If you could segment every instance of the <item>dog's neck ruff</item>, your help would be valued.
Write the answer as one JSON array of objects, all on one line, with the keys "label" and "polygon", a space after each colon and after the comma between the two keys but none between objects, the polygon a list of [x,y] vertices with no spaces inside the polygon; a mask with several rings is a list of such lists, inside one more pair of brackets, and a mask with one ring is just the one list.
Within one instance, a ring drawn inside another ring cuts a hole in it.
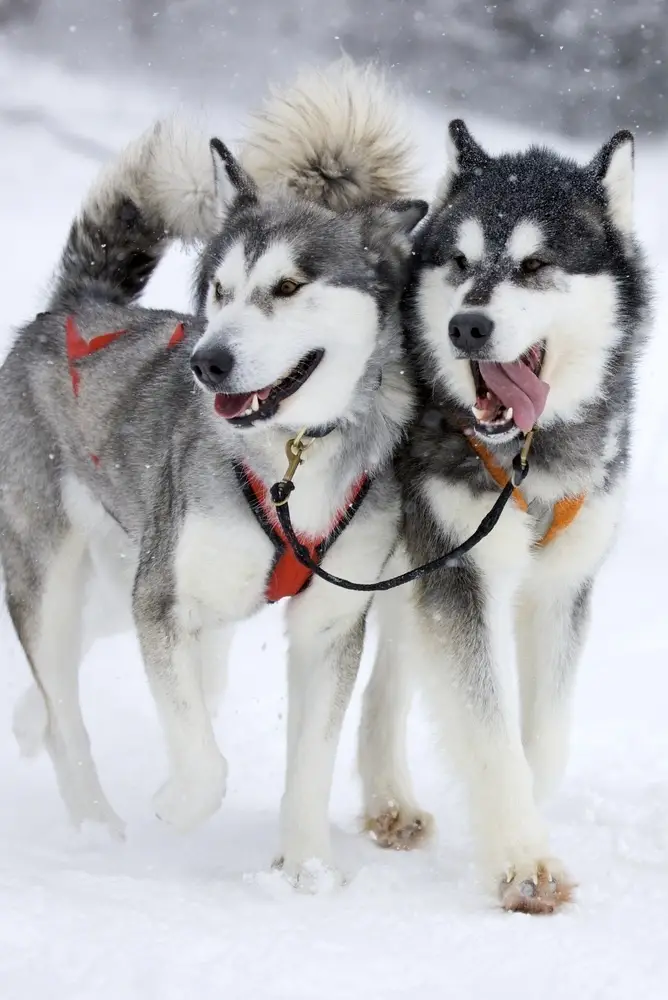
[{"label": "dog's neck ruff", "polygon": [[[566,496],[556,502],[553,507],[551,521],[542,537],[535,543],[537,547],[544,547],[553,541],[565,530],[571,525],[578,515],[586,498],[586,493],[576,496]],[[509,477],[484,444],[472,435],[466,435],[467,442],[482,462],[487,472],[500,489],[507,484]],[[516,486],[512,495],[514,503],[526,514],[529,510],[529,505],[522,491]]]},{"label": "dog's neck ruff", "polygon": [[[267,485],[244,463],[236,463],[235,472],[244,496],[252,512],[260,526],[274,544],[276,553],[265,591],[267,603],[274,603],[286,597],[293,597],[304,591],[311,582],[314,573],[298,561],[279,524]],[[319,564],[326,553],[350,522],[362,503],[371,485],[370,477],[364,472],[353,485],[343,507],[338,510],[327,534],[319,537],[305,536],[298,539],[307,549],[312,560]]]}]

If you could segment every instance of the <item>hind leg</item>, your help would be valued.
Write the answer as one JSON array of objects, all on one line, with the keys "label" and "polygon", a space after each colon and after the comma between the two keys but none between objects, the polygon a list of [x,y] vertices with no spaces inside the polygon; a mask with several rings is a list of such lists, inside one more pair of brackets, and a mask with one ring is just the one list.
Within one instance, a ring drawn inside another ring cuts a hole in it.
[{"label": "hind leg", "polygon": [[[12,730],[22,756],[27,759],[37,757],[45,746],[49,722],[47,706],[42,692],[37,683],[33,681],[20,697],[13,712]],[[80,662],[85,660],[94,642],[94,637],[88,636],[88,641],[84,641]]]},{"label": "hind leg", "polygon": [[38,755],[45,744],[48,726],[48,710],[42,692],[36,683],[32,683],[21,696],[14,709],[12,727],[21,755],[26,758],[32,758]]},{"label": "hind leg", "polygon": [[379,645],[372,675],[365,693],[358,748],[358,763],[364,793],[364,827],[379,846],[399,850],[409,850],[422,844],[433,831],[433,818],[419,807],[415,797],[407,761],[406,745],[407,723],[413,692],[408,664],[400,648],[389,633],[388,622],[401,612],[399,605],[405,598],[402,593],[393,592],[377,598],[380,622]]},{"label": "hind leg", "polygon": [[70,528],[61,531],[48,556],[42,553],[39,559],[13,558],[6,561],[7,601],[11,616],[31,666],[39,691],[25,695],[17,720],[28,718],[32,725],[32,737],[39,733],[39,727],[46,722],[46,745],[53,763],[60,792],[73,822],[78,827],[86,820],[103,823],[114,836],[122,836],[123,824],[109,804],[100,785],[79,703],[78,672],[81,654],[81,615],[87,556],[84,538]]},{"label": "hind leg", "polygon": [[202,687],[207,708],[212,719],[216,718],[225,689],[227,678],[227,667],[231,644],[234,634],[234,627],[225,626],[216,628],[202,630],[200,641],[201,659]]},{"label": "hind leg", "polygon": [[[22,757],[32,758],[38,755],[45,746],[48,726],[48,712],[44,697],[37,683],[32,683],[19,698],[14,710],[12,729]],[[85,661],[97,639],[131,630],[133,626],[130,608],[126,618],[113,611],[106,599],[107,594],[97,595],[97,602],[87,600],[83,623],[82,648],[80,663]],[[98,584],[104,582],[104,577],[97,579]]]}]

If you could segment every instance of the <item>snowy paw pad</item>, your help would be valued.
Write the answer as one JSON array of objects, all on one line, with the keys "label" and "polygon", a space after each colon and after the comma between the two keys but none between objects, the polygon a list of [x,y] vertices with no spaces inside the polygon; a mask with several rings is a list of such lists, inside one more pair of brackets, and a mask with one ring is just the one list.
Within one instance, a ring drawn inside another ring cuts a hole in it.
[{"label": "snowy paw pad", "polygon": [[574,885],[563,875],[552,874],[548,867],[543,864],[539,864],[532,875],[524,878],[516,874],[502,880],[499,889],[500,901],[506,911],[539,915],[552,914],[564,904],[572,900]]},{"label": "snowy paw pad", "polygon": [[311,859],[302,863],[294,864],[286,863],[283,857],[274,862],[273,868],[282,870],[283,876],[296,891],[309,895],[323,894],[330,893],[346,885],[348,880],[341,872],[317,859]]},{"label": "snowy paw pad", "polygon": [[392,803],[383,813],[374,817],[366,817],[364,828],[381,848],[400,850],[411,850],[422,845],[431,836],[434,826],[433,817],[428,813],[403,810]]}]

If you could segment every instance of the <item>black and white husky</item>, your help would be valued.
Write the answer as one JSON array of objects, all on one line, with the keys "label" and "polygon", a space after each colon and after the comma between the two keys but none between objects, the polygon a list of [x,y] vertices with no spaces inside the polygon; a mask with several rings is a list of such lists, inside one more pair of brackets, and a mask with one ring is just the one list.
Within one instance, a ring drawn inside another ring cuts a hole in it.
[{"label": "black and white husky", "polygon": [[[266,492],[286,471],[286,441],[303,428],[309,445],[291,507],[297,530],[332,572],[371,582],[378,578],[396,541],[401,505],[391,460],[413,411],[413,391],[404,371],[398,307],[411,251],[409,234],[428,209],[425,202],[402,200],[411,187],[410,142],[398,123],[398,104],[375,73],[345,63],[323,75],[306,75],[284,95],[275,95],[251,133],[241,165],[219,141],[209,144],[180,125],[159,124],[104,172],[71,228],[47,310],[21,330],[0,375],[0,546],[9,611],[37,682],[18,708],[14,729],[28,751],[44,735],[63,798],[75,823],[97,819],[118,832],[123,828],[100,786],[79,705],[77,673],[88,637],[82,615],[91,572],[113,579],[131,612],[165,736],[171,773],[154,800],[157,815],[179,828],[189,828],[217,810],[225,793],[226,764],[215,741],[210,715],[231,625],[255,612],[266,600],[297,593],[286,611],[290,638],[288,752],[280,853],[289,878],[307,881],[310,860],[331,861],[327,807],[338,734],[360,661],[369,597],[308,580],[286,551]],[[198,269],[195,316],[143,309],[135,304],[171,239],[207,238]]]},{"label": "black and white husky", "polygon": [[448,568],[379,600],[383,632],[378,659],[366,697],[360,749],[368,828],[384,846],[409,847],[429,831],[430,819],[416,805],[406,764],[405,725],[411,676],[421,679],[444,741],[450,745],[466,782],[481,868],[497,887],[506,909],[550,912],[570,896],[570,883],[560,862],[550,858],[548,839],[536,802],[557,783],[566,762],[573,683],[589,616],[592,587],[619,525],[627,474],[635,370],[643,342],[648,310],[648,280],[632,226],[633,138],[627,131],[616,134],[585,167],[538,147],[517,155],[488,156],[460,121],[450,125],[450,166],[434,206],[416,241],[416,268],[406,305],[408,332],[419,368],[422,398],[418,420],[399,462],[404,498],[404,550],[389,571],[420,564],[469,537],[510,476],[512,460],[534,427],[529,474],[491,535],[455,568]]}]

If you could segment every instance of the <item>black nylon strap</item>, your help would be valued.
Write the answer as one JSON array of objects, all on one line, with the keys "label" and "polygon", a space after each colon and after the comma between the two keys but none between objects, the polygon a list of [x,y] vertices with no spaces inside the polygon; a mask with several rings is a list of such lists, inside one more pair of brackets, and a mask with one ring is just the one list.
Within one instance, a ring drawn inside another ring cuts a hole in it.
[{"label": "black nylon strap", "polygon": [[300,543],[293,529],[289,507],[289,498],[295,487],[291,480],[282,480],[271,487],[270,494],[276,508],[277,517],[285,535],[297,559],[315,575],[339,588],[362,592],[377,592],[390,590],[422,577],[444,567],[453,568],[460,566],[462,557],[489,535],[496,525],[514,490],[522,483],[529,471],[528,461],[518,454],[513,461],[513,473],[492,507],[471,536],[455,548],[431,561],[400,575],[372,584],[361,584],[330,574],[311,559],[309,553]]},{"label": "black nylon strap", "polygon": [[[235,462],[233,466],[237,481],[244,497],[253,515],[264,532],[272,542],[275,548],[275,554],[269,577],[270,578],[286,545],[285,542],[269,519],[253,488],[243,465]],[[349,524],[361,506],[372,484],[372,480],[367,477],[351,503],[347,507],[344,514],[332,530],[317,547],[317,557],[321,560]],[[280,515],[280,508],[276,508],[278,519],[289,545],[298,561],[313,573],[319,569],[318,564],[311,559],[307,549],[301,545],[294,532],[288,511],[289,532],[287,531]],[[274,485],[269,493],[275,504],[273,492],[278,484]],[[311,582],[309,578],[300,592],[301,594]],[[306,560],[300,558],[299,550],[305,554]]]}]

